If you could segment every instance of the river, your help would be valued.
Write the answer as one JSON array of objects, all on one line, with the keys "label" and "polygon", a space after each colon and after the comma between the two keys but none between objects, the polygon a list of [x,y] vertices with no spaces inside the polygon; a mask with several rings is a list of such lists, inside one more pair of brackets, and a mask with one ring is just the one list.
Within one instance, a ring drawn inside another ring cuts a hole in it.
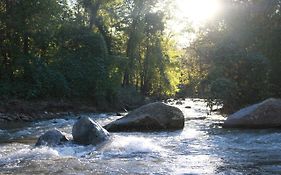
[{"label": "river", "polygon": [[[157,175],[176,174],[204,174],[208,175],[217,174],[225,175],[234,174],[281,174],[281,134],[280,130],[268,129],[254,130],[224,129],[219,125],[226,119],[222,116],[215,113],[207,115],[208,110],[204,101],[199,99],[186,99],[183,105],[177,106],[185,113],[185,126],[183,130],[170,132],[152,132],[142,133],[138,132],[124,133],[112,133],[112,140],[98,147],[88,146],[81,146],[70,143],[66,145],[51,148],[47,147],[33,147],[38,137],[48,130],[56,128],[66,133],[69,138],[71,138],[71,129],[78,116],[66,116],[65,118],[25,123],[15,123],[11,125],[0,124],[0,174],[21,174],[25,175],[34,174],[67,174],[71,175],[110,174],[153,174]],[[119,117],[111,114],[83,114],[104,125]],[[185,106],[190,106],[190,108],[185,108]]]}]

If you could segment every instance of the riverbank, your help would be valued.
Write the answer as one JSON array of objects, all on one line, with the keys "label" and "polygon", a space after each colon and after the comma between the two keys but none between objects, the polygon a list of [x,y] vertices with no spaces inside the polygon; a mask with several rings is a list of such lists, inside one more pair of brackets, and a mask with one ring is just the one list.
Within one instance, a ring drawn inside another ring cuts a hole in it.
[{"label": "riverbank", "polygon": [[34,101],[12,100],[2,100],[0,103],[0,122],[19,121],[32,121],[42,119],[60,118],[66,115],[69,115],[83,112],[84,113],[95,113],[100,111],[92,104],[88,103],[89,104],[78,102],[80,101],[54,101],[50,100],[46,101]]},{"label": "riverbank", "polygon": [[[67,115],[74,115],[84,113],[102,113],[115,112],[119,113],[126,112],[137,108],[145,104],[151,103],[156,101],[158,101],[154,99],[146,98],[144,100],[137,103],[135,102],[131,104],[129,103],[122,103],[114,106],[106,105],[98,107],[93,103],[81,100],[73,100],[69,101],[61,100],[44,100],[28,101],[16,99],[10,100],[4,99],[6,100],[0,99],[0,122],[23,121],[29,122],[34,120],[47,119],[59,118],[63,117]],[[164,102],[169,103],[172,105],[182,105],[184,99],[172,100],[174,99],[169,99]]]}]

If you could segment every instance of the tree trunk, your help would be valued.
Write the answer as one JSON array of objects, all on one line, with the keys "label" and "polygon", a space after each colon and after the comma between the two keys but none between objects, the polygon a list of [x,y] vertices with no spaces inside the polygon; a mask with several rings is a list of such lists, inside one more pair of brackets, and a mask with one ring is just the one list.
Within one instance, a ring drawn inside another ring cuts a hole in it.
[{"label": "tree trunk", "polygon": [[99,0],[93,4],[91,2],[88,7],[84,7],[87,8],[88,8],[90,17],[89,26],[90,30],[91,30],[96,26],[97,18],[97,14],[102,2],[103,1]]},{"label": "tree trunk", "polygon": [[23,51],[24,55],[27,55],[29,52],[29,38],[27,33],[24,33],[23,40]]}]

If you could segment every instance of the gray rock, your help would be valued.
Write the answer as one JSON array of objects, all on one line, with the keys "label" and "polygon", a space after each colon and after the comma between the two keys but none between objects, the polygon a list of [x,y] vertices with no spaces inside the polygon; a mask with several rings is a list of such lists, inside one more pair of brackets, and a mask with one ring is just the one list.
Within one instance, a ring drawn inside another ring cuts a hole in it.
[{"label": "gray rock", "polygon": [[223,127],[228,128],[274,128],[281,127],[281,100],[279,99],[270,98],[260,103],[252,105],[248,107],[244,108],[233,114],[228,117],[223,124]]},{"label": "gray rock", "polygon": [[169,130],[173,130],[182,129],[184,126],[184,116],[181,110],[175,107],[167,105],[163,103],[159,102],[154,102],[156,103],[151,103],[143,106],[131,112],[125,116],[105,126],[105,128],[109,131],[115,132],[122,131],[152,131]]},{"label": "gray rock", "polygon": [[62,132],[56,129],[55,130],[51,130],[46,132],[46,133],[39,137],[39,139],[38,139],[36,144],[35,145],[35,146],[39,146],[43,145],[48,146],[56,146],[64,143],[68,141],[68,140],[64,134],[62,134]]},{"label": "gray rock", "polygon": [[79,144],[86,145],[93,144],[91,145],[96,145],[108,139],[109,139],[109,134],[101,125],[87,117],[81,117],[74,125],[72,129],[72,133],[74,142]]},{"label": "gray rock", "polygon": [[117,116],[123,116],[121,113],[117,112],[116,115]]},{"label": "gray rock", "polygon": [[177,100],[176,105],[183,105],[183,102],[182,101],[178,101]]}]

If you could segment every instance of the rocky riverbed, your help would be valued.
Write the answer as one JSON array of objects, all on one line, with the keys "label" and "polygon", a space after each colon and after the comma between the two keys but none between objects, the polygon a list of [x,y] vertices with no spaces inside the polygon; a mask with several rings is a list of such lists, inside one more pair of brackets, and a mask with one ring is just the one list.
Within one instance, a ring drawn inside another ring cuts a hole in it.
[{"label": "rocky riverbed", "polygon": [[[207,116],[208,110],[205,101],[198,99],[187,99],[180,105],[173,104],[178,107],[183,111],[185,119],[185,124],[183,130],[154,132],[121,132],[111,133],[112,137],[110,141],[99,147],[91,145],[86,146],[73,143],[52,147],[44,146],[36,147],[34,146],[38,138],[47,131],[53,129],[59,129],[71,140],[71,130],[78,117],[86,116],[99,123],[103,126],[121,117],[113,113],[93,113],[65,116],[59,119],[40,120],[31,122],[10,122],[14,124],[4,128],[0,126],[0,174],[82,174],[86,175],[95,174],[135,174],[139,175],[156,174],[160,175],[173,174],[199,174],[207,175],[220,174],[218,175],[255,174],[261,175],[281,174],[281,134],[280,130],[274,129],[261,129],[255,130],[222,128],[221,125],[226,118],[216,113]],[[175,102],[169,102],[170,105]]]},{"label": "rocky riverbed", "polygon": [[15,100],[12,100],[8,101],[2,101],[0,104],[0,122],[23,121],[28,122],[36,120],[45,119],[61,118],[61,117],[73,115],[83,112],[86,113],[90,113],[97,112],[96,108],[90,105],[87,105],[76,102],[76,103],[72,102],[56,101],[29,101]]}]

